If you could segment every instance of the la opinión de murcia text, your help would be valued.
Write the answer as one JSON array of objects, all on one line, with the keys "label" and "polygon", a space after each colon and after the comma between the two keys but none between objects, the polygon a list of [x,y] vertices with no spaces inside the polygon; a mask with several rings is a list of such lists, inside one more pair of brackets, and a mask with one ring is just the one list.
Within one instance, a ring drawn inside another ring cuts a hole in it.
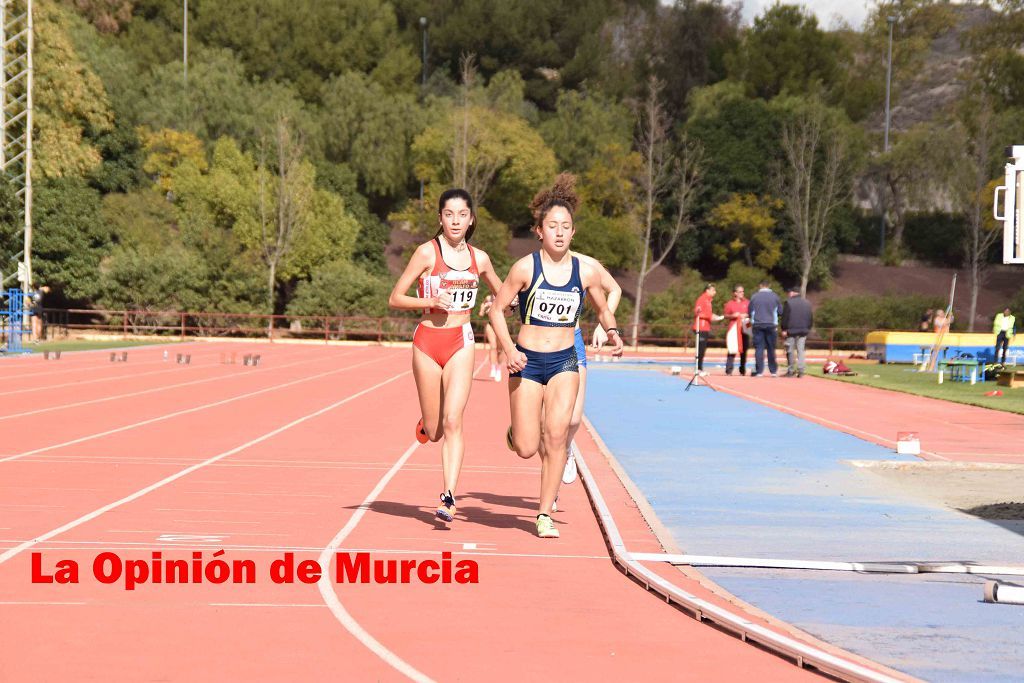
[{"label": "la opini\u00f3n de murcia text", "polygon": [[[325,574],[325,568],[315,559],[298,560],[293,552],[286,552],[259,571],[255,560],[228,558],[222,549],[208,556],[199,551],[192,552],[190,560],[165,558],[160,551],[153,551],[148,559],[126,559],[111,551],[99,552],[87,567],[88,574],[100,584],[119,585],[127,592],[146,584],[256,584],[261,574],[272,584],[318,583]],[[443,552],[439,559],[377,559],[367,552],[339,552],[335,554],[334,579],[336,583],[386,584],[403,583],[444,584],[475,584],[479,582],[479,567],[476,561],[468,559],[453,560],[451,552]],[[81,582],[82,570],[78,561],[69,558],[46,563],[42,553],[31,553],[31,582],[37,584],[77,584]]]}]

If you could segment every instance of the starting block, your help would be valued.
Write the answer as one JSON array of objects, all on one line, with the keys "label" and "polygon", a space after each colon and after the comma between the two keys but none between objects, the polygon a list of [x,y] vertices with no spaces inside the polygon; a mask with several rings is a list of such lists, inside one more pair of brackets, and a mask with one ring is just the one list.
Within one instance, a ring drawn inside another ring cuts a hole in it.
[{"label": "starting block", "polygon": [[54,360],[60,360],[61,356],[61,351],[56,351],[52,352],[52,357],[50,351],[44,351],[43,356],[44,360],[50,360],[51,358]]},{"label": "starting block", "polygon": [[128,351],[118,353],[113,351],[110,355],[110,362],[127,362],[128,358]]},{"label": "starting block", "polygon": [[236,364],[236,353],[232,352],[229,354],[223,351],[220,355],[220,364]]},{"label": "starting block", "polygon": [[191,354],[182,354],[180,353],[176,355],[176,362],[179,364],[186,364],[186,365],[190,364],[191,358]]},{"label": "starting block", "polygon": [[243,356],[243,365],[248,366],[259,366],[261,357],[259,354],[247,354]]},{"label": "starting block", "polygon": [[682,372],[682,367],[677,365],[673,365],[670,369],[670,374],[674,376],[679,376]]}]

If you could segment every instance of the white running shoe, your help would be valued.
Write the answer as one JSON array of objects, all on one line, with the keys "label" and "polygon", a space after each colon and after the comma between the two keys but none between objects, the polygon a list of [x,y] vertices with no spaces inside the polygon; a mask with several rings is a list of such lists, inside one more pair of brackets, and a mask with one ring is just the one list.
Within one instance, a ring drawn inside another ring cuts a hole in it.
[{"label": "white running shoe", "polygon": [[577,465],[574,456],[570,451],[562,475],[562,482],[567,485],[573,483],[576,479],[578,475]]}]

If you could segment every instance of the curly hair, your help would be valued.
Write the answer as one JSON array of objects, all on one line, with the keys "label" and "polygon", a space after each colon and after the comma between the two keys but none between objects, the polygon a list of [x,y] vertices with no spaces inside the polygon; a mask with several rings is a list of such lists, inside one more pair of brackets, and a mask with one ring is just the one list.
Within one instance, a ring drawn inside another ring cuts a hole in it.
[{"label": "curly hair", "polygon": [[564,172],[557,176],[553,185],[549,188],[542,190],[536,194],[530,205],[535,224],[539,226],[550,210],[556,207],[563,207],[569,212],[570,216],[574,215],[580,203],[580,200],[575,188],[576,184],[576,176],[570,173]]}]

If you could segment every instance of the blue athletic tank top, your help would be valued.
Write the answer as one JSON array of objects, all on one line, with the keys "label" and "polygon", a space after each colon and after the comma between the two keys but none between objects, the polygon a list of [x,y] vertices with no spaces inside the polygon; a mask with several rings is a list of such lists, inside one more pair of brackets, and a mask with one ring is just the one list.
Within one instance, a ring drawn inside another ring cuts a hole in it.
[{"label": "blue athletic tank top", "polygon": [[579,259],[571,256],[572,264],[571,276],[565,285],[555,286],[547,282],[544,276],[540,252],[536,250],[533,254],[533,277],[528,289],[519,293],[519,307],[522,323],[531,325],[553,327],[575,327],[581,312],[584,292],[580,276]]}]

